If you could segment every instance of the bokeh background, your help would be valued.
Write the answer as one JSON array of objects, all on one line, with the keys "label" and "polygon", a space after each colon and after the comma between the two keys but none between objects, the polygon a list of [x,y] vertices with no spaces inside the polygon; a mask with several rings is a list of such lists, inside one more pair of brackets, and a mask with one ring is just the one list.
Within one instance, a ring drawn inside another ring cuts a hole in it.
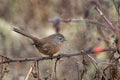
[{"label": "bokeh background", "polygon": [[[95,5],[91,3],[90,4],[90,0],[0,0],[0,55],[2,55],[6,56],[10,58],[21,58],[40,57],[45,55],[40,54],[37,49],[33,46],[31,45],[32,41],[29,39],[12,31],[12,27],[16,27],[22,30],[38,37],[41,38],[45,37],[54,33],[55,33],[55,28],[53,27],[53,23],[48,20],[52,18],[73,19],[88,19],[97,21],[105,24],[104,20],[101,17],[95,9]],[[58,54],[62,53],[67,54],[75,53],[81,51],[79,50],[85,49],[91,47],[99,46],[108,47],[114,47],[114,35],[110,30],[99,25],[88,23],[84,21],[80,22],[76,22],[66,22],[68,23],[62,22],[60,24],[60,33],[61,33],[65,36],[67,41],[66,41],[64,45]],[[84,56],[76,56],[78,57],[65,58],[61,59],[58,63],[57,68],[57,76],[58,80],[78,80],[79,75],[79,79],[88,80],[102,80],[102,78],[100,79],[97,77],[101,77],[102,74],[98,74],[96,78],[96,74],[100,72],[95,69],[95,68],[88,57]],[[23,63],[12,63],[8,65],[8,67],[10,71],[3,76],[2,80],[23,80],[27,73],[29,69],[32,62],[27,62]],[[107,17],[111,20],[116,21],[118,16],[113,3],[112,0],[99,0],[98,4],[100,4],[102,10]],[[43,61],[39,62],[40,70],[40,76],[41,80],[45,80],[45,77],[49,77],[52,73],[53,72],[54,60],[50,60],[46,61]],[[105,53],[101,53],[100,55],[90,55],[98,60],[98,67],[99,65],[101,69],[107,66],[100,63],[99,62],[101,62],[108,61],[110,57],[110,51],[109,54]],[[107,70],[107,76],[109,80],[111,75],[111,74]],[[36,80],[38,79],[32,77],[32,74],[29,79],[30,80]],[[118,23],[114,22],[114,26],[118,25],[116,24]],[[106,39],[108,39],[109,43],[105,40]],[[84,65],[83,60],[85,60],[85,64]],[[118,74],[120,75],[119,71],[118,69]]]}]

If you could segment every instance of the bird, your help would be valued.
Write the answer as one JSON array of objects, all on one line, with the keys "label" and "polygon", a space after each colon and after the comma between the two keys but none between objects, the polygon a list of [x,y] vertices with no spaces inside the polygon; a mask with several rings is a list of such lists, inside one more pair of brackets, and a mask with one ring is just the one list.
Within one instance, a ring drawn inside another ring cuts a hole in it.
[{"label": "bird", "polygon": [[41,39],[30,34],[17,28],[13,28],[13,31],[18,33],[33,40],[33,45],[35,45],[35,46],[38,50],[39,52],[45,55],[47,55],[51,57],[58,52],[59,52],[59,51],[61,48],[64,42],[65,40],[66,42],[64,35],[59,33],[56,33],[43,38],[41,38]]}]

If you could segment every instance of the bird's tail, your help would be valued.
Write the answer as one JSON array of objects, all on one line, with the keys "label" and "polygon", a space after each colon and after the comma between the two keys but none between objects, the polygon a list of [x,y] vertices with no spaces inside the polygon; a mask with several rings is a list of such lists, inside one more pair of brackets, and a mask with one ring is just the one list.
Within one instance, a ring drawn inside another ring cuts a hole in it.
[{"label": "bird's tail", "polygon": [[34,37],[34,36],[27,33],[16,28],[13,28],[13,32],[14,31],[18,33],[27,37],[30,38],[35,41],[35,40],[39,38]]}]

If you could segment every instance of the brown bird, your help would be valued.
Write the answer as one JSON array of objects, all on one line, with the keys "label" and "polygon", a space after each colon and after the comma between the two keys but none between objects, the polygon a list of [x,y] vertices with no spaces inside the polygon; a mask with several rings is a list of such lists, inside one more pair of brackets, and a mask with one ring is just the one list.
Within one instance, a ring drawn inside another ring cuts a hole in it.
[{"label": "brown bird", "polygon": [[40,52],[45,55],[47,55],[51,56],[51,57],[59,51],[61,47],[65,40],[65,37],[61,34],[59,33],[53,34],[47,37],[40,39],[36,37],[34,37],[34,36],[27,33],[16,28],[13,28],[13,32],[14,31],[27,37],[33,40],[34,43],[33,43],[35,46],[39,51]]}]

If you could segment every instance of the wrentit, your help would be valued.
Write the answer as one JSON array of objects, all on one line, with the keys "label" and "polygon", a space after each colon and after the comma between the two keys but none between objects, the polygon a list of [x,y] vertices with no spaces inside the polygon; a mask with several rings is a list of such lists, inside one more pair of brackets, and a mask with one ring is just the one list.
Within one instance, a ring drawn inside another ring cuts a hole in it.
[{"label": "wrentit", "polygon": [[51,57],[59,51],[65,40],[65,37],[61,34],[59,33],[53,34],[47,37],[40,39],[36,37],[34,37],[34,36],[23,31],[16,28],[13,28],[13,32],[14,31],[27,37],[33,40],[34,43],[32,44],[35,45],[35,46],[39,51],[40,52],[45,55],[47,55],[51,56]]}]

